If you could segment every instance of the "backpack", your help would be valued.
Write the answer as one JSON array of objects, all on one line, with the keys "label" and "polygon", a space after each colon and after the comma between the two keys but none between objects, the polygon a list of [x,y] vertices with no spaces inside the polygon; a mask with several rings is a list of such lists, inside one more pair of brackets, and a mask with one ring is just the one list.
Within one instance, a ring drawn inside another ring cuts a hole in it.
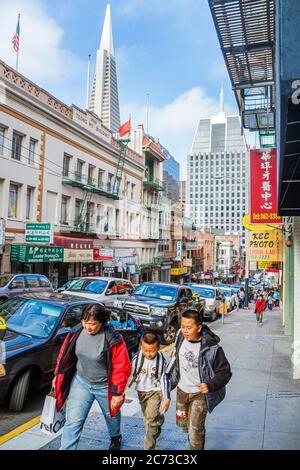
[{"label": "backpack", "polygon": [[[129,384],[128,383],[128,387],[131,387],[134,382],[136,382],[137,379],[142,370],[144,364],[145,358],[140,347],[138,352],[134,370],[132,378]],[[160,382],[162,375],[164,371],[166,362],[164,357],[160,350],[157,354],[156,359],[156,364],[155,381]]]}]

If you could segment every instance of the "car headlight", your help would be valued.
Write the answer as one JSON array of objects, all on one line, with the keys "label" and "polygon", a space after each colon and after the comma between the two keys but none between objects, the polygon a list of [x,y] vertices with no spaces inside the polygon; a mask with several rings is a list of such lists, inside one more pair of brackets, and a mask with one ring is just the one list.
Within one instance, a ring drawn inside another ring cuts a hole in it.
[{"label": "car headlight", "polygon": [[6,374],[6,370],[3,364],[0,364],[0,377],[4,377]]},{"label": "car headlight", "polygon": [[115,299],[113,306],[117,308],[123,308],[125,301],[121,300],[122,299],[117,299],[116,301]]},{"label": "car headlight", "polygon": [[150,313],[154,315],[161,316],[166,316],[168,311],[168,309],[167,308],[163,308],[153,307],[150,309]]}]

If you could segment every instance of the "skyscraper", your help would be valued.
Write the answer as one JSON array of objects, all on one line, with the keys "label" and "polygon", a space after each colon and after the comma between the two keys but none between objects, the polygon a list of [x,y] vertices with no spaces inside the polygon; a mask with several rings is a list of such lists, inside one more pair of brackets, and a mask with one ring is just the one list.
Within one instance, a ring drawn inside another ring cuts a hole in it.
[{"label": "skyscraper", "polygon": [[248,151],[245,139],[241,132],[240,116],[226,116],[224,109],[224,96],[222,88],[220,98],[220,113],[210,118],[200,119],[197,128],[192,146],[191,153],[188,157],[187,184],[187,202],[189,206],[189,215],[199,227],[219,230],[225,233],[240,234],[242,247],[245,248],[245,232],[242,226],[242,219],[248,209],[248,183],[247,179],[248,165]]},{"label": "skyscraper", "polygon": [[120,125],[120,117],[118,91],[116,65],[114,45],[113,40],[112,23],[110,2],[107,5],[105,18],[100,45],[97,54],[96,67],[91,97],[89,105],[89,110],[93,112],[101,118],[104,125],[114,132],[117,132]]}]

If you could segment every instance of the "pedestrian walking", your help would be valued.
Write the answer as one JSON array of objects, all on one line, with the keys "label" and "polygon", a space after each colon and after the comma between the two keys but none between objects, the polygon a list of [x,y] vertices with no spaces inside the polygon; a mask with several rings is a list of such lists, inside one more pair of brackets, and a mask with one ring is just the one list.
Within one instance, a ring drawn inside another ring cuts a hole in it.
[{"label": "pedestrian walking", "polygon": [[275,289],[274,293],[275,307],[278,307],[279,305],[280,300],[279,297],[279,293],[278,289]]},{"label": "pedestrian walking", "polygon": [[263,313],[266,307],[264,296],[261,294],[256,302],[255,306],[255,310],[256,316],[257,326],[259,323],[261,327],[263,324]]},{"label": "pedestrian walking", "polygon": [[239,293],[240,303],[239,308],[244,309],[245,299],[245,293],[243,289],[241,289]]},{"label": "pedestrian walking", "polygon": [[271,292],[270,292],[268,296],[268,309],[272,311],[273,307],[273,296]]},{"label": "pedestrian walking", "polygon": [[144,417],[145,430],[144,445],[144,450],[154,450],[156,445],[156,441],[161,432],[164,421],[164,415],[167,411],[170,405],[170,393],[168,380],[166,374],[166,362],[163,354],[159,351],[160,347],[160,339],[157,333],[153,332],[145,332],[142,338],[140,351],[133,357],[132,364],[132,373],[127,387],[131,387],[134,383],[136,392],[137,390],[139,400]]},{"label": "pedestrian walking", "polygon": [[182,312],[181,326],[176,339],[173,356],[168,368],[168,374],[172,391],[177,385],[176,412],[176,422],[188,435],[190,450],[203,450],[205,445],[205,423],[207,412],[211,412],[225,398],[225,387],[232,376],[229,363],[226,358],[223,349],[219,346],[220,338],[211,331],[207,325],[202,325],[203,319],[203,310],[199,311],[192,309]]},{"label": "pedestrian walking", "polygon": [[130,361],[125,343],[120,333],[107,324],[111,311],[99,304],[86,306],[83,312],[82,324],[77,325],[67,336],[62,346],[58,357],[53,384],[55,388],[58,412],[68,398],[66,421],[62,435],[61,450],[76,450],[78,445],[83,427],[94,400],[98,402],[104,416],[111,440],[109,450],[119,450],[121,446],[121,439],[120,426],[121,418],[120,409],[125,399],[124,392],[131,370]]}]

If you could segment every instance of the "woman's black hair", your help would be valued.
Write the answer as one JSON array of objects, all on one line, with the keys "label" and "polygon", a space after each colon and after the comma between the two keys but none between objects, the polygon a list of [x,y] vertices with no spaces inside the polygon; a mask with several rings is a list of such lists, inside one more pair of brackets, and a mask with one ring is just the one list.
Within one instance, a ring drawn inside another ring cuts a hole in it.
[{"label": "woman's black hair", "polygon": [[107,322],[110,317],[111,311],[104,306],[100,304],[91,304],[93,305],[88,305],[84,307],[83,312],[82,319],[86,321],[90,319],[100,322],[102,324]]},{"label": "woman's black hair", "polygon": [[193,319],[196,323],[198,325],[202,325],[203,321],[203,310],[201,309],[200,311],[195,309],[188,309],[184,311],[183,310],[182,317],[183,318]]}]

